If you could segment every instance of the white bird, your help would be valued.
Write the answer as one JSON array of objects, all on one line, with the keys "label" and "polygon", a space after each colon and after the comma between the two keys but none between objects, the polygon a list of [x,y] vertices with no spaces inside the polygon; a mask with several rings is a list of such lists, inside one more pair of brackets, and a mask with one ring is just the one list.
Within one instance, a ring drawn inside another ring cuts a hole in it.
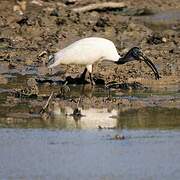
[{"label": "white bird", "polygon": [[83,78],[85,78],[85,75],[88,70],[89,73],[91,84],[93,84],[92,75],[91,77],[92,69],[92,65],[96,62],[104,61],[104,60],[113,62],[117,64],[123,64],[127,62],[137,60],[141,61],[143,60],[152,70],[155,74],[155,78],[159,80],[160,77],[156,68],[154,64],[146,57],[143,54],[138,47],[134,47],[129,50],[127,54],[123,57],[121,57],[118,53],[116,48],[113,42],[107,39],[98,37],[88,37],[90,38],[85,38],[77,41],[64,48],[53,55],[49,56],[48,68],[52,68],[60,64],[78,64],[85,65],[86,67],[83,74]]}]

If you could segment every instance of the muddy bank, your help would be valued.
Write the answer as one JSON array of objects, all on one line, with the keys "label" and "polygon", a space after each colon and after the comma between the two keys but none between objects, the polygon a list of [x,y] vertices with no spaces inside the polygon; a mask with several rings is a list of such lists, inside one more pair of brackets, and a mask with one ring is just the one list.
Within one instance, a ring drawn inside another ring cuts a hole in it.
[{"label": "muddy bank", "polygon": [[[120,54],[124,54],[129,49],[134,46],[140,46],[146,55],[151,58],[156,65],[162,77],[167,76],[179,76],[180,72],[179,66],[180,50],[179,48],[180,44],[179,22],[180,15],[176,13],[174,16],[171,12],[178,11],[180,7],[178,1],[174,0],[170,3],[159,0],[151,3],[144,1],[133,2],[133,1],[124,2],[126,5],[126,9],[110,11],[95,11],[80,13],[72,11],[73,8],[87,5],[90,1],[77,1],[73,3],[66,3],[57,1],[44,1],[41,5],[33,4],[29,0],[22,15],[12,10],[15,4],[11,4],[6,1],[1,2],[1,13],[0,24],[1,28],[0,39],[0,54],[1,66],[6,66],[9,73],[13,70],[20,70],[16,73],[22,73],[26,74],[29,68],[35,71],[38,76],[43,76],[47,75],[48,71],[46,67],[47,59],[48,55],[53,53],[76,40],[84,37],[95,36],[108,38],[114,42],[119,50]],[[131,78],[153,79],[153,74],[149,68],[143,63],[134,62],[125,65],[119,66],[112,65],[107,67],[102,64],[97,64],[94,68],[94,73],[101,76],[106,82],[114,80],[118,82],[122,82],[127,81]],[[77,76],[79,72],[83,71],[83,67],[72,65],[70,66],[61,66],[60,71],[60,78],[63,79],[69,75],[73,77]],[[152,12],[148,17],[143,9],[147,7]],[[164,28],[163,24],[172,24]],[[163,15],[168,11],[168,16]],[[157,23],[158,19],[162,23]],[[55,72],[59,71],[58,67]]]}]

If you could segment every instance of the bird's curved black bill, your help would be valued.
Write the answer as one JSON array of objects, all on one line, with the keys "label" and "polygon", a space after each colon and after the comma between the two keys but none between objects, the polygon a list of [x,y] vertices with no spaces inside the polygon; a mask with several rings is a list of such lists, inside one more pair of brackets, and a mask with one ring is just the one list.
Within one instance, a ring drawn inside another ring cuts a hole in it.
[{"label": "bird's curved black bill", "polygon": [[144,59],[141,59],[151,68],[154,73],[155,77],[156,80],[160,79],[160,76],[156,67],[149,58],[147,58],[144,54],[143,56],[143,52],[140,56]]}]

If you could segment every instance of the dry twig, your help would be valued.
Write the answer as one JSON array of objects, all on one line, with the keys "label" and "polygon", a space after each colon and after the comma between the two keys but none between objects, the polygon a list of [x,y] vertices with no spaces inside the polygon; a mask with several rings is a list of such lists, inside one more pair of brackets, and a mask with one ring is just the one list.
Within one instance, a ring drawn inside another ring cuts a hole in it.
[{"label": "dry twig", "polygon": [[40,113],[44,113],[49,105],[51,98],[52,100],[53,95],[53,91],[52,91],[45,105],[44,106],[43,108],[42,106],[42,110],[41,108]]},{"label": "dry twig", "polygon": [[127,6],[125,4],[124,2],[107,2],[103,3],[98,3],[92,4],[85,6],[71,9],[76,12],[84,12],[96,10],[100,10],[99,11],[107,9],[120,9]]}]

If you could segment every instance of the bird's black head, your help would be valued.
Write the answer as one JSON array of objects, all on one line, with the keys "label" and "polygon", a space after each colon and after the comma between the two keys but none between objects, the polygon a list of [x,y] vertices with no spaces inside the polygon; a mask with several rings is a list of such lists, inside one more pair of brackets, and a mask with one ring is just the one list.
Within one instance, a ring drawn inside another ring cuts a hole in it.
[{"label": "bird's black head", "polygon": [[159,79],[160,77],[158,72],[155,66],[150,59],[145,56],[140,49],[141,48],[135,47],[132,48],[122,57],[115,63],[118,64],[122,64],[132,61],[137,60],[141,62],[142,61],[143,61],[151,68],[155,75],[155,79]]},{"label": "bird's black head", "polygon": [[131,58],[131,57],[135,59],[136,60],[140,60],[142,55],[142,53],[140,49],[141,48],[135,47],[133,47],[133,49],[132,47],[126,55],[126,58]]},{"label": "bird's black head", "polygon": [[142,53],[140,49],[141,48],[135,47],[131,48],[124,56],[125,57],[120,58],[118,62],[116,63],[119,64],[124,64],[124,63],[136,60],[142,60]]}]

